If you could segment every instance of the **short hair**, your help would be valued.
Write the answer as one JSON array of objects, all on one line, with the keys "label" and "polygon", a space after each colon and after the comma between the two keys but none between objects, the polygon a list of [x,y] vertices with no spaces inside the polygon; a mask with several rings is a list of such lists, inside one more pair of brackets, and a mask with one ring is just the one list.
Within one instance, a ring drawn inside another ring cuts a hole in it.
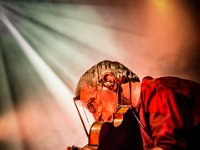
[{"label": "short hair", "polygon": [[[109,73],[113,74],[116,79],[119,80],[123,77],[127,78],[129,81],[134,82],[140,82],[139,77],[129,69],[125,66],[117,61],[104,60],[100,62],[99,62],[84,73],[80,78],[76,87],[75,94],[75,98],[73,99],[80,99],[80,91],[82,87],[86,86],[90,86],[94,87],[100,84],[102,84],[103,81],[102,76],[107,73]],[[123,83],[129,82],[127,80],[123,80],[122,84]]]}]

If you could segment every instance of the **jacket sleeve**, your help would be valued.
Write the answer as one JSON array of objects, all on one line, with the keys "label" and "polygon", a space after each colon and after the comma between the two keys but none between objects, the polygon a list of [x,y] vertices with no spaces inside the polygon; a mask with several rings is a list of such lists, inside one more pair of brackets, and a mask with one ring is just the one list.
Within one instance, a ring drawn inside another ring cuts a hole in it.
[{"label": "jacket sleeve", "polygon": [[177,98],[172,91],[161,84],[157,84],[147,88],[147,89],[143,91],[143,96],[142,115],[143,118],[141,119],[148,130],[150,135],[153,140],[153,146],[155,147],[157,146],[162,148],[166,150],[177,150],[181,149],[182,150],[187,148],[187,143],[184,138],[183,138],[177,134],[176,135],[176,130],[183,128],[183,122],[179,108],[177,104],[176,99]]}]

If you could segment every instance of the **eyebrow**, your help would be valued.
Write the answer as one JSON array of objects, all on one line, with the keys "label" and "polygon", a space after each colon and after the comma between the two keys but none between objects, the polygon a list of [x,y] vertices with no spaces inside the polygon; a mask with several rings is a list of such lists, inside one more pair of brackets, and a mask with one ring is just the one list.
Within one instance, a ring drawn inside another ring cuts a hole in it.
[{"label": "eyebrow", "polygon": [[72,99],[75,100],[80,100],[80,96],[76,96]]}]

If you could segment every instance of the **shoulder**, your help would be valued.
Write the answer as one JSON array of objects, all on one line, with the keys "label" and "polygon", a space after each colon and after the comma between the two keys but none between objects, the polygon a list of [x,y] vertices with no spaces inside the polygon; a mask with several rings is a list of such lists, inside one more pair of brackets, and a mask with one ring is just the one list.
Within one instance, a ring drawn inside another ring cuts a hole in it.
[{"label": "shoulder", "polygon": [[190,95],[190,94],[195,92],[196,93],[200,93],[200,83],[187,79],[182,78],[178,77],[170,76],[165,76],[157,78],[153,78],[149,76],[143,78],[142,83],[143,89],[148,90],[146,89],[151,89],[152,92],[152,89],[163,87],[166,89],[170,90],[177,93],[182,94],[186,96]]},{"label": "shoulder", "polygon": [[162,85],[160,81],[156,78],[154,78],[150,76],[147,76],[143,78],[141,84],[141,99],[142,97],[143,101],[146,101],[153,97],[153,95],[154,95],[158,92]]},{"label": "shoulder", "polygon": [[143,89],[144,88],[151,89],[156,87],[160,85],[161,83],[159,78],[154,78],[150,76],[147,76],[143,78],[141,84]]},{"label": "shoulder", "polygon": [[187,79],[182,78],[173,76],[164,76],[162,77],[154,78],[150,76],[147,76],[142,79],[142,83],[144,83],[144,85],[147,84],[162,84],[170,88],[180,88],[182,86],[194,87],[198,88],[200,87],[200,83],[198,83],[198,82]]}]

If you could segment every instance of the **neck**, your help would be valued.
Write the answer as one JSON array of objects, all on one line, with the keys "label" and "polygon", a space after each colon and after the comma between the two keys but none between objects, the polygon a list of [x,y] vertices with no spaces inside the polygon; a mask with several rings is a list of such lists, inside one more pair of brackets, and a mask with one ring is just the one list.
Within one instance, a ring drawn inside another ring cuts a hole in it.
[{"label": "neck", "polygon": [[131,85],[131,101],[130,98],[130,88],[129,83],[123,84],[122,85],[123,92],[122,93],[123,97],[132,102],[132,106],[135,107],[137,106],[140,96],[140,94],[141,84],[138,82],[132,82]]}]

